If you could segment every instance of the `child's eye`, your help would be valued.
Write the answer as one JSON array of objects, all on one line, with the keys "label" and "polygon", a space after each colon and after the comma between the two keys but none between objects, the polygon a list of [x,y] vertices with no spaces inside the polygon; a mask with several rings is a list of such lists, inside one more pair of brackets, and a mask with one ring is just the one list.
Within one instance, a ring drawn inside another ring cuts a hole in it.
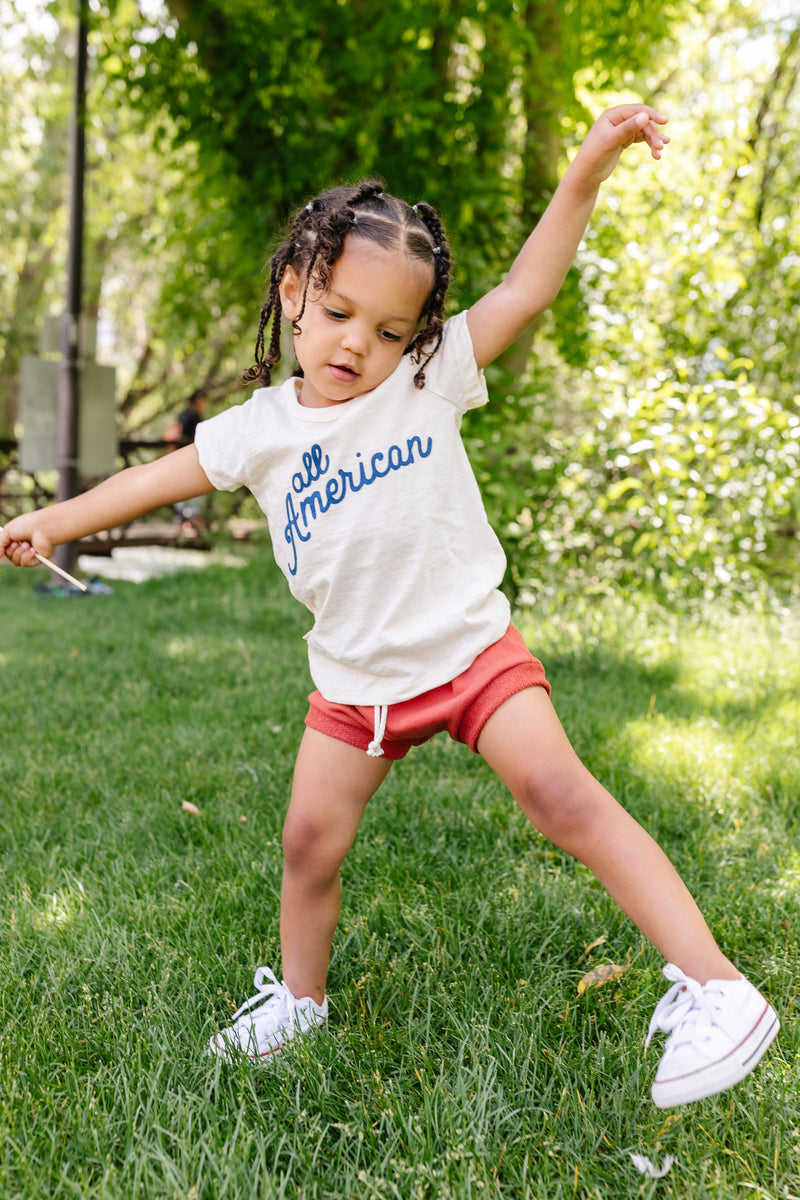
[{"label": "child's eye", "polygon": [[402,341],[401,336],[392,332],[388,330],[382,331],[382,336],[385,340],[396,343]]},{"label": "child's eye", "polygon": [[333,320],[340,321],[347,320],[347,315],[336,310],[326,309],[323,310],[327,317]]}]

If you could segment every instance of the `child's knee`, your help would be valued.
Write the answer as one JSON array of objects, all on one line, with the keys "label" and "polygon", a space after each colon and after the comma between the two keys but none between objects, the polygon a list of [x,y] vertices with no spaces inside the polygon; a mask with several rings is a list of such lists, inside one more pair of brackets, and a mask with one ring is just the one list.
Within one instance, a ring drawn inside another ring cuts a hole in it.
[{"label": "child's knee", "polygon": [[323,823],[301,814],[293,814],[290,810],[283,824],[282,843],[285,866],[292,871],[326,877],[336,873],[345,855],[331,829]]},{"label": "child's knee", "polygon": [[543,771],[538,769],[526,773],[515,792],[515,798],[531,822],[549,839],[557,844],[568,843],[589,830],[600,812],[600,795],[605,790],[587,773],[576,778],[573,772],[562,773],[556,769]]}]

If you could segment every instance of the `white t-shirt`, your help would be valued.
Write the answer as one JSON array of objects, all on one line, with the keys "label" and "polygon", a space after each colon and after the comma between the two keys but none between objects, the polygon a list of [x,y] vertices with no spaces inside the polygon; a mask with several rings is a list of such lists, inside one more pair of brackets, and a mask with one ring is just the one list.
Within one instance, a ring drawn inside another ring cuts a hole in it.
[{"label": "white t-shirt", "polygon": [[425,369],[426,387],[416,390],[412,378],[418,367],[406,355],[391,376],[371,392],[337,406],[307,409],[298,402],[299,379],[256,391],[248,401],[199,424],[195,438],[200,462],[213,487],[224,491],[247,485],[267,518],[275,557],[294,595],[314,614],[314,626],[307,635],[310,671],[317,689],[331,702],[365,705],[395,704],[453,679],[505,633],[511,616],[508,601],[498,589],[506,566],[502,548],[490,525],[459,432],[463,412],[487,402],[486,381],[476,365],[464,312],[446,322],[442,344]]}]

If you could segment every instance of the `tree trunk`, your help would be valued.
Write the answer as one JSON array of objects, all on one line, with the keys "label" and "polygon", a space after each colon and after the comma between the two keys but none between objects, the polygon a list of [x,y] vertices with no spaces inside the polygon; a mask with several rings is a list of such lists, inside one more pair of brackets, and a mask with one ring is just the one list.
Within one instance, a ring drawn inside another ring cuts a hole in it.
[{"label": "tree trunk", "polygon": [[[563,73],[561,16],[559,4],[552,0],[529,0],[525,14],[526,32],[522,103],[525,121],[525,132],[522,155],[521,205],[522,221],[527,235],[540,220],[558,183],[560,158],[559,128],[566,101],[566,87],[569,80]],[[516,379],[521,377],[529,360],[536,330],[535,321],[500,358],[500,365]]]}]

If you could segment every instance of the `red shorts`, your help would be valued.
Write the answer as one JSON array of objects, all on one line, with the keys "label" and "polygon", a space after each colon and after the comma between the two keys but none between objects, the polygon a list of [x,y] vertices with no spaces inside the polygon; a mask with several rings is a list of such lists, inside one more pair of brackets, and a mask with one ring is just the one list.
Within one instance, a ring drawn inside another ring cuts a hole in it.
[{"label": "red shorts", "polygon": [[[488,719],[507,698],[528,687],[541,686],[551,693],[542,663],[532,656],[519,632],[511,625],[505,635],[479,655],[470,667],[451,682],[437,687],[417,697],[389,706],[385,732],[381,741],[383,755],[389,760],[399,760],[406,755],[411,747],[426,742],[438,732],[447,731],[454,740],[466,743],[474,752],[480,732]],[[375,737],[375,710],[373,706],[353,706],[326,701],[316,690],[309,697],[310,707],[304,723],[310,728],[366,751]]]}]

